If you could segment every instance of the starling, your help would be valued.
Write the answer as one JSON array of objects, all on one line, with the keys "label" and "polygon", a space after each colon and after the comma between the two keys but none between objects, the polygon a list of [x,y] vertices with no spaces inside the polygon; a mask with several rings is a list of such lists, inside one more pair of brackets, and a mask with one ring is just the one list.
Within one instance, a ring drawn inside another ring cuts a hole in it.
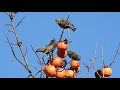
[{"label": "starling", "polygon": [[97,70],[95,73],[95,77],[98,78],[102,78],[103,75],[102,70]]},{"label": "starling", "polygon": [[81,56],[76,53],[72,51],[67,51],[67,55],[71,58],[75,60],[80,60],[81,58]]},{"label": "starling", "polygon": [[67,60],[63,60],[61,66],[62,68],[66,67],[67,63]]},{"label": "starling", "polygon": [[66,39],[64,39],[64,43],[67,44],[68,44],[68,40]]},{"label": "starling", "polygon": [[42,52],[46,54],[50,54],[51,51],[52,53],[55,49],[57,44],[55,40],[51,40],[51,41],[48,46],[47,44],[44,48],[40,48],[35,51],[37,52]]},{"label": "starling", "polygon": [[56,22],[61,28],[66,29],[70,28],[72,31],[75,31],[76,29],[73,24],[68,21],[64,19],[57,18],[55,21],[56,21]]}]

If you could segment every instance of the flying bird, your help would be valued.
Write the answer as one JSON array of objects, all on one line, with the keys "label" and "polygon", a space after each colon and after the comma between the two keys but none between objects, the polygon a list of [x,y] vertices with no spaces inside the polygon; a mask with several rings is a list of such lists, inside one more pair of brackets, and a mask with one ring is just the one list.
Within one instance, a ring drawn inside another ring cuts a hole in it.
[{"label": "flying bird", "polygon": [[75,32],[76,30],[76,29],[72,23],[65,19],[56,18],[58,19],[55,20],[56,22],[61,28],[66,29],[70,28],[71,30]]},{"label": "flying bird", "polygon": [[72,51],[67,51],[67,55],[71,58],[75,60],[80,60],[81,58],[81,56],[76,53]]}]

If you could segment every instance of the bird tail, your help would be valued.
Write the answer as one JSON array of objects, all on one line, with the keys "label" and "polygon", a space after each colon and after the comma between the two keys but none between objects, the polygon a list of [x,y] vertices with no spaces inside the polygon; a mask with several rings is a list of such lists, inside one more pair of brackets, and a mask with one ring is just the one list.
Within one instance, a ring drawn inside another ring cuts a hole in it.
[{"label": "bird tail", "polygon": [[70,29],[73,30],[75,33],[76,29],[76,28],[72,25],[71,24]]},{"label": "bird tail", "polygon": [[35,51],[37,52],[44,52],[45,50],[45,48],[40,48]]}]

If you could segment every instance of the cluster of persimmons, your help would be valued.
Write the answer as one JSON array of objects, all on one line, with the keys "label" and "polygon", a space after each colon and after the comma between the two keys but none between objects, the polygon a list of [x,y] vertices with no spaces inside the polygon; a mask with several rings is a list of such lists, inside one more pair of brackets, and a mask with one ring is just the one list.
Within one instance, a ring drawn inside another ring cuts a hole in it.
[{"label": "cluster of persimmons", "polygon": [[63,61],[63,57],[64,59],[67,55],[67,53],[68,43],[63,42],[65,41],[61,41],[57,43],[57,56],[54,58],[53,58],[52,62],[46,65],[45,66],[43,70],[44,70],[45,74],[49,77],[64,78],[75,78],[77,72],[78,73],[80,70],[80,62],[77,60],[71,59],[70,64],[70,68],[69,69],[65,69],[64,65],[68,63],[66,63]]}]

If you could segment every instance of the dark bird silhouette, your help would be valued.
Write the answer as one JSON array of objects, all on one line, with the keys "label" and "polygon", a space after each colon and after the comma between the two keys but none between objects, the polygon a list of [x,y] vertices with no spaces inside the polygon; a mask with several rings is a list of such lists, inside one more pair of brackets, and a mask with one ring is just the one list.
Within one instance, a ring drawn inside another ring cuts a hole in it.
[{"label": "dark bird silhouette", "polygon": [[76,53],[72,51],[67,51],[67,55],[71,58],[75,60],[80,60],[81,58],[81,56]]},{"label": "dark bird silhouette", "polygon": [[59,66],[63,68],[66,67],[67,63],[67,60],[63,60],[61,66]]},{"label": "dark bird silhouette", "polygon": [[66,29],[70,28],[72,31],[76,31],[76,29],[73,24],[68,21],[64,19],[57,18],[55,21],[56,21],[56,22],[61,28]]},{"label": "dark bird silhouette", "polygon": [[56,39],[52,40],[51,41],[51,42],[43,48],[40,48],[35,51],[37,52],[43,52],[45,54],[49,54],[55,50],[57,44],[55,40]]},{"label": "dark bird silhouette", "polygon": [[102,70],[97,70],[95,73],[95,77],[98,78],[102,78],[103,74]]}]

